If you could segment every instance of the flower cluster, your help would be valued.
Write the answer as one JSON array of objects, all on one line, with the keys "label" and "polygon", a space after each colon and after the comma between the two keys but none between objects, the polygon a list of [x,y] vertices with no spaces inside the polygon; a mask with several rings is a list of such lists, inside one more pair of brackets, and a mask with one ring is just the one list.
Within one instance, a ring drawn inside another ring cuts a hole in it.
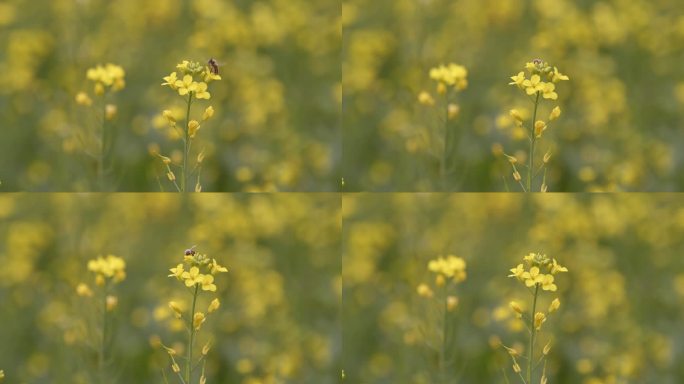
[{"label": "flower cluster", "polygon": [[[184,262],[179,264],[174,268],[170,269],[169,277],[175,277],[179,280],[184,282],[185,286],[190,287],[198,286],[204,291],[216,292],[216,286],[214,283],[214,276],[218,273],[229,271],[226,267],[219,265],[215,259],[209,259],[206,255],[197,253],[193,250],[188,250],[184,258]],[[187,264],[188,269],[185,268]],[[203,269],[205,273],[202,273]]]},{"label": "flower cluster", "polygon": [[[547,320],[547,315],[556,311],[560,308],[560,300],[556,296],[548,305],[547,313],[537,310],[540,289],[544,291],[555,292],[557,288],[554,276],[562,272],[568,272],[567,268],[559,264],[556,260],[541,253],[530,253],[522,258],[524,262],[511,269],[508,277],[513,277],[525,285],[531,291],[533,298],[531,312],[526,313],[519,301],[510,301],[509,306],[518,319],[522,319],[526,322],[530,335],[530,340],[526,378],[522,374],[522,369],[515,358],[520,355],[515,349],[504,346],[513,360],[513,371],[522,378],[524,383],[538,382],[533,380],[533,372],[534,350],[537,333]],[[550,344],[546,344],[542,351],[540,362],[547,356],[550,350]],[[541,376],[541,383],[547,382],[545,370],[543,370]]]},{"label": "flower cluster", "polygon": [[109,89],[116,92],[122,90],[125,86],[125,71],[121,66],[109,63],[105,65],[99,65],[93,68],[88,69],[86,73],[87,79],[95,82],[94,89],[94,93],[97,95],[102,95]]},{"label": "flower cluster", "polygon": [[[193,361],[193,350],[196,334],[205,322],[208,315],[219,309],[221,301],[217,298],[213,298],[206,307],[206,312],[196,310],[198,303],[199,294],[205,291],[214,292],[218,289],[214,282],[214,276],[220,273],[228,272],[228,268],[222,266],[214,259],[195,251],[194,247],[185,251],[182,263],[171,269],[168,277],[173,277],[182,282],[187,287],[192,289],[192,301],[190,313],[186,316],[184,306],[175,301],[170,301],[168,305],[176,318],[184,320],[189,333],[185,372],[181,368],[176,361],[175,357],[176,353],[175,349],[163,345],[171,361],[171,370],[185,383],[192,383],[194,365],[205,359],[210,347],[208,342],[202,349],[202,356],[199,361]],[[203,368],[199,383],[207,382]]]},{"label": "flower cluster", "polygon": [[221,80],[221,76],[216,73],[207,65],[203,65],[198,62],[185,60],[176,66],[177,69],[180,73],[180,79],[178,72],[174,71],[170,75],[163,78],[165,82],[161,84],[177,91],[180,96],[193,95],[198,99],[210,99],[211,95],[208,91],[208,84],[212,81],[217,80]]},{"label": "flower cluster", "polygon": [[195,166],[191,170],[188,164],[192,143],[201,127],[201,123],[211,119],[215,112],[213,106],[208,106],[204,111],[200,121],[191,118],[191,109],[194,99],[210,99],[211,95],[208,90],[208,84],[213,81],[222,79],[213,60],[207,66],[197,62],[185,60],[176,66],[177,70],[163,78],[165,82],[160,85],[167,86],[182,96],[186,98],[185,121],[181,126],[177,126],[177,121],[181,116],[168,109],[163,111],[161,115],[176,136],[182,138],[184,145],[181,162],[178,166],[181,172],[180,185],[176,182],[176,175],[170,165],[174,165],[170,157],[162,155],[157,151],[153,152],[162,160],[167,177],[179,192],[187,192],[190,182],[189,178],[195,173],[196,178],[194,191],[201,192],[202,188],[200,180],[202,162],[204,158],[204,151],[198,154]]},{"label": "flower cluster", "polygon": [[519,109],[510,109],[509,114],[518,130],[528,133],[530,144],[530,152],[528,156],[528,161],[526,183],[522,183],[522,177],[516,166],[517,161],[515,157],[506,155],[513,169],[513,179],[520,184],[525,192],[530,192],[533,186],[532,182],[535,176],[543,171],[543,179],[540,190],[545,193],[547,189],[546,178],[546,167],[551,156],[549,150],[545,153],[542,165],[536,170],[534,166],[536,142],[540,139],[548,127],[548,123],[559,118],[562,112],[559,106],[554,106],[549,113],[548,120],[538,119],[541,100],[557,100],[556,83],[569,80],[569,77],[563,74],[555,67],[540,59],[536,59],[531,62],[526,63],[525,68],[529,74],[529,79],[524,70],[509,78],[513,81],[509,83],[524,91],[526,95],[531,96],[534,104],[534,111],[531,123],[526,126],[524,114]]},{"label": "flower cluster", "polygon": [[[566,268],[557,263],[556,259],[548,258],[545,254],[535,253],[531,253],[523,257],[523,259],[530,269],[526,270],[524,264],[519,264],[514,268],[510,269],[511,273],[508,277],[514,277],[525,284],[528,287],[539,287],[546,291],[556,292],[557,288],[554,282],[555,280],[554,275],[560,272],[568,272]],[[545,269],[547,273],[542,273]]]},{"label": "flower cluster", "polygon": [[438,93],[445,93],[448,86],[453,87],[458,90],[464,90],[468,86],[467,76],[468,72],[464,66],[452,63],[446,65],[442,65],[430,69],[429,75],[431,79],[438,82]]},{"label": "flower cluster", "polygon": [[104,257],[99,257],[88,262],[87,267],[88,270],[96,274],[96,284],[99,286],[104,286],[109,281],[113,281],[114,283],[118,283],[124,280],[126,276],[125,267],[126,269],[126,263],[122,258],[112,255],[108,255]]},{"label": "flower cluster", "polygon": [[[460,283],[466,279],[466,262],[461,258],[453,255],[449,255],[445,257],[441,256],[428,262],[428,270],[436,274],[435,283],[436,287],[446,287],[449,282]],[[417,288],[417,292],[421,297],[432,298],[434,295],[433,289],[427,284],[421,283]],[[458,297],[451,295],[445,295],[446,306],[449,311],[455,309],[458,303]]]}]

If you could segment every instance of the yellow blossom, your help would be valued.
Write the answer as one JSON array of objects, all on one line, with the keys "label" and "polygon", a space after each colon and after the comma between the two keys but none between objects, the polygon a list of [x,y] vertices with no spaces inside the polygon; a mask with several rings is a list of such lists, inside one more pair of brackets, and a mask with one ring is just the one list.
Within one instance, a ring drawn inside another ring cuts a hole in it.
[{"label": "yellow blossom", "polygon": [[91,98],[89,97],[87,93],[83,92],[79,92],[76,96],[75,99],[77,103],[77,104],[85,106],[91,106],[93,102]]},{"label": "yellow blossom", "polygon": [[511,77],[512,82],[509,83],[509,85],[515,85],[522,89],[524,87],[523,83],[525,82],[526,78],[524,72],[520,71],[517,75]]},{"label": "yellow blossom", "polygon": [[540,329],[542,324],[546,321],[546,316],[545,314],[541,312],[537,312],[534,316],[534,326],[536,330],[539,330]]},{"label": "yellow blossom", "polygon": [[[217,288],[215,284],[213,284],[214,280],[214,276],[210,274],[206,274],[208,275],[201,275],[200,281],[202,290],[207,291],[216,291]],[[187,286],[187,281],[186,284]]]},{"label": "yellow blossom", "polygon": [[556,106],[551,112],[549,116],[549,121],[553,121],[557,119],[561,114],[561,108],[560,110],[559,106]]},{"label": "yellow blossom", "polygon": [[[210,273],[213,275],[220,272],[221,273],[228,272],[228,270],[226,267],[222,266],[217,263],[216,259],[212,259],[212,260],[209,265],[210,269]],[[198,158],[198,162],[202,162],[199,160]]]},{"label": "yellow blossom", "polygon": [[466,269],[466,263],[462,258],[451,255],[446,256],[448,257],[440,257],[434,260],[429,261],[428,265],[428,269],[433,272],[440,274],[453,279],[458,282],[465,280],[466,276],[465,267]]},{"label": "yellow blossom", "polygon": [[523,122],[523,118],[519,111],[516,109],[511,109],[509,113],[511,117],[513,117],[518,123],[522,123]]},{"label": "yellow blossom", "polygon": [[189,271],[183,272],[181,276],[186,286],[191,287],[202,281],[203,276],[200,272],[199,268],[195,266],[192,266]]},{"label": "yellow blossom", "polygon": [[451,296],[448,296],[446,301],[447,307],[447,311],[452,311],[457,307],[458,303],[459,302],[458,297],[450,295]]},{"label": "yellow blossom", "polygon": [[542,133],[546,130],[547,126],[547,124],[543,121],[539,120],[535,122],[534,128],[535,136],[537,137],[541,137]]},{"label": "yellow blossom", "polygon": [[517,302],[513,301],[512,300],[509,304],[510,308],[513,309],[516,313],[521,314],[522,314],[523,311],[521,307]]},{"label": "yellow blossom", "polygon": [[164,86],[168,85],[171,89],[176,90],[177,88],[176,83],[178,82],[177,73],[173,72],[168,76],[167,76],[162,79],[166,81],[160,85]]},{"label": "yellow blossom", "polygon": [[213,106],[210,106],[205,109],[205,110],[202,117],[202,120],[205,121],[213,117],[215,111],[214,110]]},{"label": "yellow blossom", "polygon": [[418,96],[418,100],[420,104],[428,106],[432,106],[435,105],[435,101],[433,97],[428,92],[424,91],[421,91]]},{"label": "yellow blossom", "polygon": [[540,90],[541,90],[543,98],[546,99],[557,100],[558,96],[556,92],[555,91],[555,85],[552,83],[543,83]]},{"label": "yellow blossom", "polygon": [[220,302],[218,298],[216,298],[212,300],[207,310],[208,313],[212,313],[217,310],[220,306]]},{"label": "yellow blossom", "polygon": [[557,298],[555,298],[551,303],[548,310],[549,313],[552,313],[559,309],[560,305],[560,300]]},{"label": "yellow blossom", "polygon": [[206,82],[201,82],[199,83],[195,83],[197,84],[194,90],[195,94],[196,99],[210,99],[211,97],[210,93],[207,90],[208,86]]},{"label": "yellow blossom", "polygon": [[190,75],[185,75],[182,80],[177,80],[175,84],[178,90],[179,95],[184,96],[191,92],[195,91],[196,87],[197,87],[197,83],[193,81],[193,77]]},{"label": "yellow blossom", "polygon": [[106,306],[107,311],[112,311],[115,309],[118,304],[118,299],[117,297],[112,295],[108,295],[105,300]]},{"label": "yellow blossom", "polygon": [[197,132],[200,128],[201,127],[199,123],[195,120],[191,120],[188,124],[188,134],[190,138],[194,138],[195,137]]},{"label": "yellow blossom", "polygon": [[79,296],[86,297],[92,297],[93,293],[89,286],[83,283],[81,283],[77,285],[76,291]]},{"label": "yellow blossom", "polygon": [[426,284],[422,284],[418,285],[417,290],[418,295],[422,297],[429,298],[433,297],[433,292],[431,288]]},{"label": "yellow blossom", "polygon": [[206,318],[203,312],[198,312],[194,314],[193,319],[193,326],[196,330],[200,330],[201,325],[205,322]]},{"label": "yellow blossom", "polygon": [[547,275],[542,275],[540,283],[543,290],[546,291],[551,291],[553,292],[557,290],[557,286],[554,283],[554,276],[549,274],[545,274]]}]

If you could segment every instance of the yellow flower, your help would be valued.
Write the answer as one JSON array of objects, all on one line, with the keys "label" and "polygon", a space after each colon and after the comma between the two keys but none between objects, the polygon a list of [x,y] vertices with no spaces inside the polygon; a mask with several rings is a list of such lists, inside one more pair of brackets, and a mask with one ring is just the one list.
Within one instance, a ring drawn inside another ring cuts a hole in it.
[{"label": "yellow flower", "polygon": [[193,327],[197,330],[199,330],[201,326],[205,321],[206,319],[205,315],[201,312],[198,312],[194,314],[193,319]]},{"label": "yellow flower", "polygon": [[180,306],[176,302],[172,301],[170,301],[169,304],[168,303],[170,309],[172,309],[176,318],[181,318],[182,316],[182,310]]},{"label": "yellow flower", "polygon": [[218,298],[214,298],[216,299],[213,299],[209,306],[207,310],[208,313],[211,313],[217,310],[220,306],[220,302]]},{"label": "yellow flower", "polygon": [[205,121],[213,117],[215,111],[214,110],[213,106],[210,106],[205,109],[205,110],[202,117],[202,120]]},{"label": "yellow flower", "polygon": [[557,286],[554,283],[554,276],[549,274],[545,274],[547,275],[540,275],[541,277],[541,281],[537,281],[541,284],[542,289],[545,291],[550,291],[554,292],[557,290]]},{"label": "yellow flower", "polygon": [[540,272],[539,268],[535,266],[530,268],[529,272],[524,272],[522,276],[522,277],[525,281],[525,285],[529,287],[531,287],[535,285],[535,284],[542,283],[545,275],[540,273]]},{"label": "yellow flower", "polygon": [[546,99],[557,100],[558,96],[556,92],[555,91],[555,85],[552,83],[542,83],[542,87],[541,89],[543,98]]},{"label": "yellow flower", "polygon": [[196,135],[196,134],[200,127],[200,123],[195,120],[191,120],[188,124],[188,134],[190,138],[194,138]]},{"label": "yellow flower", "polygon": [[535,75],[530,76],[532,77],[528,80],[524,80],[523,82],[523,86],[525,87],[526,92],[528,95],[532,95],[544,89],[544,84],[546,83],[541,82],[541,80],[540,76],[535,74]]},{"label": "yellow flower", "polygon": [[0,370],[0,380],[4,379],[5,377],[5,375],[4,370]]},{"label": "yellow flower", "polygon": [[162,79],[166,81],[160,85],[164,86],[168,85],[171,89],[176,90],[177,88],[176,83],[178,82],[177,73],[173,72],[168,76],[167,76]]},{"label": "yellow flower", "polygon": [[112,295],[108,295],[105,300],[106,306],[107,311],[111,311],[115,309],[118,304],[118,299],[117,297]]},{"label": "yellow flower", "polygon": [[550,272],[551,274],[555,274],[559,272],[568,272],[568,268],[564,267],[557,263],[556,259],[552,259],[552,262]]},{"label": "yellow flower", "polygon": [[202,82],[198,83],[194,83],[196,84],[194,91],[195,93],[195,97],[198,99],[210,99],[211,97],[210,93],[207,90],[208,86],[206,82]]},{"label": "yellow flower", "polygon": [[126,275],[125,270],[126,265],[124,260],[122,258],[112,255],[107,256],[88,261],[87,267],[89,271],[96,273],[100,281],[105,282],[102,280],[111,278],[115,282],[119,282],[124,280]]},{"label": "yellow flower", "polygon": [[187,93],[193,92],[196,88],[198,84],[193,81],[193,77],[190,75],[185,75],[182,80],[177,80],[175,84],[178,90],[179,95],[183,96],[189,94]]},{"label": "yellow flower", "polygon": [[422,297],[429,298],[433,297],[433,292],[431,288],[426,284],[422,284],[418,285],[417,290],[418,295]]},{"label": "yellow flower", "polygon": [[511,109],[509,113],[511,117],[513,117],[518,123],[522,123],[523,121],[522,115],[520,113],[517,109]]},{"label": "yellow flower", "polygon": [[112,104],[107,104],[105,107],[105,116],[106,120],[113,120],[116,116],[118,109],[116,105]]},{"label": "yellow flower", "polygon": [[446,258],[440,256],[438,259],[432,260],[428,263],[428,269],[433,272],[452,278],[457,282],[465,280],[466,276],[465,267],[466,269],[466,264],[463,259],[449,254]]},{"label": "yellow flower", "polygon": [[212,259],[212,260],[209,265],[210,267],[210,273],[213,275],[220,272],[228,272],[228,270],[226,267],[219,265],[215,259]]},{"label": "yellow flower", "polygon": [[536,330],[539,330],[541,326],[546,320],[546,316],[545,314],[541,312],[537,312],[534,317],[534,326]]},{"label": "yellow flower", "polygon": [[517,302],[513,301],[512,300],[509,304],[510,308],[516,312],[516,313],[521,314],[523,313],[523,311],[519,304]]},{"label": "yellow flower", "polygon": [[515,85],[522,89],[524,87],[523,83],[525,82],[526,78],[524,72],[520,71],[517,76],[512,76],[510,77],[513,81],[508,84],[511,85]]},{"label": "yellow flower", "polygon": [[552,77],[552,82],[555,83],[556,83],[562,80],[565,81],[569,80],[569,77],[563,74],[558,71],[557,67],[553,67],[553,72],[551,73]]},{"label": "yellow flower", "polygon": [[221,80],[222,79],[220,75],[216,74],[205,68],[205,70],[204,81],[207,83],[212,82],[210,81]]},{"label": "yellow flower", "polygon": [[447,311],[451,312],[452,311],[457,307],[458,303],[459,302],[458,297],[450,295],[450,296],[447,297],[447,303],[446,301],[447,307]]},{"label": "yellow flower", "polygon": [[560,110],[559,106],[556,106],[551,112],[549,116],[549,121],[553,121],[557,119],[561,114],[561,108]]},{"label": "yellow flower", "polygon": [[452,103],[450,103],[447,108],[447,116],[449,120],[452,120],[456,118],[460,112],[460,106],[456,104]]},{"label": "yellow flower", "polygon": [[510,269],[511,273],[508,277],[515,277],[522,281],[523,277],[522,277],[525,272],[525,270],[523,264],[519,264],[514,268]]},{"label": "yellow flower", "polygon": [[535,136],[537,137],[541,137],[543,131],[545,131],[547,127],[546,123],[543,121],[539,120],[535,122],[534,128]]},{"label": "yellow flower", "polygon": [[463,66],[452,63],[433,68],[432,68],[429,73],[430,78],[434,80],[456,88],[463,91],[467,86],[467,69]]},{"label": "yellow flower", "polygon": [[169,277],[175,277],[180,280],[185,272],[183,264],[178,264],[177,267],[169,269],[171,270],[169,271],[173,273],[167,276]]},{"label": "yellow flower", "polygon": [[93,293],[91,289],[90,289],[87,284],[81,283],[77,285],[76,291],[79,296],[86,297],[92,297]]},{"label": "yellow flower", "polygon": [[179,70],[184,72],[188,70],[188,67],[190,63],[188,60],[183,60],[182,63],[179,64],[175,67]]},{"label": "yellow flower", "polygon": [[217,287],[214,283],[213,285],[214,279],[213,275],[207,274],[209,275],[201,275],[200,281],[202,290],[205,291],[216,291]]},{"label": "yellow flower", "polygon": [[79,92],[76,96],[75,99],[77,103],[77,104],[85,106],[91,106],[93,102],[91,98],[89,97],[87,93],[83,92]]},{"label": "yellow flower", "polygon": [[423,91],[418,95],[418,100],[420,104],[428,106],[432,106],[435,105],[435,101],[433,97],[428,93],[429,92]]},{"label": "yellow flower", "polygon": [[190,270],[182,273],[181,277],[185,280],[185,284],[187,287],[191,287],[202,281],[202,274],[200,274],[199,268],[195,266],[193,266]]},{"label": "yellow flower", "polygon": [[558,298],[555,298],[551,303],[548,310],[549,313],[552,313],[559,309],[560,305],[560,302]]}]

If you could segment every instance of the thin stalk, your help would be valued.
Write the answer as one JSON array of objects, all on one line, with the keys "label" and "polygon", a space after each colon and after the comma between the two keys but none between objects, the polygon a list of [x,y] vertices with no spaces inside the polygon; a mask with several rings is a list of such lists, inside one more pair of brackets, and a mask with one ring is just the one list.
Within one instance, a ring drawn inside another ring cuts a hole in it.
[{"label": "thin stalk", "polygon": [[190,147],[189,127],[188,127],[190,120],[190,114],[193,95],[193,92],[190,92],[188,98],[187,105],[187,109],[185,122],[184,133],[184,145],[183,160],[183,164],[181,172],[181,191],[186,193],[188,184],[187,179],[188,174],[187,169],[187,163],[189,155]]},{"label": "thin stalk", "polygon": [[536,328],[534,322],[535,315],[536,311],[537,300],[539,287],[539,283],[535,285],[534,297],[531,316],[531,322],[530,341],[528,357],[527,383],[531,383],[533,364],[533,359],[534,345],[536,334]]},{"label": "thin stalk", "polygon": [[191,375],[192,367],[192,356],[194,341],[195,331],[194,324],[193,324],[196,305],[197,298],[198,294],[199,284],[196,284],[193,296],[192,306],[192,310],[189,319],[189,337],[188,354],[186,364],[186,378],[185,382],[188,384],[192,384],[192,373]]},{"label": "thin stalk", "polygon": [[537,139],[535,132],[535,125],[539,102],[540,92],[537,92],[535,102],[534,113],[533,113],[531,133],[530,146],[529,163],[527,177],[527,191],[531,191],[531,187],[532,175],[534,168],[534,155],[536,139]]},{"label": "thin stalk", "polygon": [[447,383],[446,362],[447,337],[448,323],[447,292],[447,284],[444,285],[443,300],[443,312],[444,310],[443,319],[443,334],[442,347],[440,353],[440,368],[442,383]]},{"label": "thin stalk", "polygon": [[107,139],[106,132],[106,100],[103,99],[102,118],[102,122],[100,134],[100,149],[97,161],[98,161],[97,168],[98,186],[100,191],[105,191],[105,178],[104,174],[105,168],[104,164],[105,160],[105,152],[107,147],[106,140]]},{"label": "thin stalk", "polygon": [[444,191],[448,190],[447,189],[447,168],[446,166],[448,153],[449,125],[449,91],[447,90],[445,94],[445,105],[444,128],[444,147],[440,163],[440,174],[442,179],[442,183]]},{"label": "thin stalk", "polygon": [[105,288],[103,295],[102,305],[103,315],[103,322],[102,335],[100,349],[98,356],[98,371],[100,380],[100,384],[105,382],[105,369],[106,355],[107,333],[108,324],[107,313],[107,291]]}]

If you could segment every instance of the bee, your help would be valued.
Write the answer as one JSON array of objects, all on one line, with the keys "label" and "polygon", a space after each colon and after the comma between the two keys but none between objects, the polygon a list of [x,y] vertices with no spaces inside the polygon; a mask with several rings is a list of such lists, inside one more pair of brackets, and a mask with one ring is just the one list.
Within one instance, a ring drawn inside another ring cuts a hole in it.
[{"label": "bee", "polygon": [[194,245],[190,248],[185,250],[185,255],[188,256],[194,256],[196,254],[195,247],[196,249],[196,245]]},{"label": "bee", "polygon": [[219,67],[217,62],[214,58],[210,58],[207,63],[209,67],[212,74],[219,75]]}]

